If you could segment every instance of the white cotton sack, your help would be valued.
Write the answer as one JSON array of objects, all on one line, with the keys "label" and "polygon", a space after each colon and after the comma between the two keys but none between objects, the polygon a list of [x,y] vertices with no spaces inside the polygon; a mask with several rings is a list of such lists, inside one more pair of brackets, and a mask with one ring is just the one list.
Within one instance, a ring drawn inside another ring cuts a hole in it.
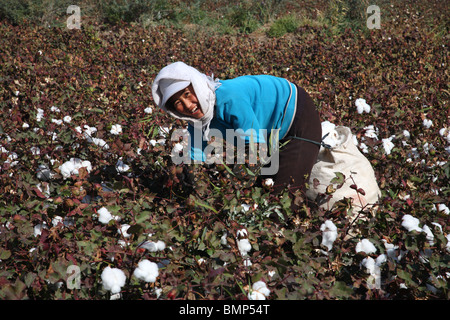
[{"label": "white cotton sack", "polygon": [[[381,194],[371,162],[363,155],[354,142],[353,135],[350,128],[343,126],[335,126],[327,121],[322,123],[323,137],[327,132],[331,133],[323,141],[331,145],[330,149],[322,147],[319,152],[317,161],[313,167],[309,179],[309,187],[306,193],[307,197],[314,201],[318,201],[318,205],[326,210],[331,209],[336,202],[344,198],[350,198],[354,207],[369,209],[375,206]],[[342,173],[346,178],[343,184],[332,193],[331,198],[327,198],[322,195],[327,194],[327,188],[336,176],[336,172]],[[351,187],[354,184],[364,190],[364,195]]]}]

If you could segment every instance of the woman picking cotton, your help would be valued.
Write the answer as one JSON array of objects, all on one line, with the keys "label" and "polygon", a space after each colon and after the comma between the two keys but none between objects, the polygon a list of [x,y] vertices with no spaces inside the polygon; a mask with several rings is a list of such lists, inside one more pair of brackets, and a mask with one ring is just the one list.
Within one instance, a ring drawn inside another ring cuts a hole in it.
[{"label": "woman picking cotton", "polygon": [[[228,142],[238,145],[242,142],[247,143],[271,144],[274,140],[283,146],[278,154],[278,149],[270,156],[276,166],[272,165],[270,170],[261,173],[266,177],[271,177],[274,181],[274,192],[278,193],[288,187],[292,192],[298,189],[304,191],[308,177],[317,158],[322,138],[319,115],[311,98],[305,90],[286,79],[268,75],[245,75],[232,79],[218,80],[208,76],[182,62],[175,62],[163,68],[156,77],[152,87],[153,99],[160,108],[175,118],[188,121],[188,131],[190,135],[189,148],[190,158],[199,161],[206,161],[205,152],[212,137],[219,135],[226,138]],[[273,159],[276,153],[277,159]]]}]

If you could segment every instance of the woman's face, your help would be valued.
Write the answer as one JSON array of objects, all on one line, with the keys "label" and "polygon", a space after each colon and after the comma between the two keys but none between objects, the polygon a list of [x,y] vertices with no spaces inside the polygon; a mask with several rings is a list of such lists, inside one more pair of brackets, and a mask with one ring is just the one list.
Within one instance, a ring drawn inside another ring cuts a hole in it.
[{"label": "woman's face", "polygon": [[188,87],[178,92],[171,97],[168,101],[169,106],[175,110],[179,113],[183,115],[191,117],[195,119],[201,119],[204,115],[192,86],[193,85],[189,85]]}]

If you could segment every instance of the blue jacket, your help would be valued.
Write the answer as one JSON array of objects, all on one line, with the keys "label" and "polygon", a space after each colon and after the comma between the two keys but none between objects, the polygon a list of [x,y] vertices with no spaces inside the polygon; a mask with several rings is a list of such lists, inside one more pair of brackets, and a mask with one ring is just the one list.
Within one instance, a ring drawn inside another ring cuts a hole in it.
[{"label": "blue jacket", "polygon": [[[247,75],[228,80],[220,80],[221,85],[216,91],[215,115],[210,124],[211,134],[221,133],[221,137],[226,138],[226,129],[233,129],[236,135],[248,142],[252,139],[258,143],[264,143],[272,129],[279,129],[279,140],[285,137],[291,126],[295,114],[297,102],[297,90],[295,85],[283,78],[267,75]],[[206,161],[203,151],[208,143],[202,139],[202,145],[196,145],[193,134],[202,136],[200,131],[189,125],[188,129],[191,139],[191,159]],[[266,130],[267,136],[261,134],[260,128]],[[234,137],[232,141],[227,141],[234,143]],[[249,138],[252,133],[253,138]]]}]

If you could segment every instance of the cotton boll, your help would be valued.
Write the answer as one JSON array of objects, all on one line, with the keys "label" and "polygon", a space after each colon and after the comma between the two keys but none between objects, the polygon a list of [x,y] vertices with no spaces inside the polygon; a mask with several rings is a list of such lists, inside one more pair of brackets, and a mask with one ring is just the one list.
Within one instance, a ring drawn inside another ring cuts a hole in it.
[{"label": "cotton boll", "polygon": [[240,237],[244,238],[247,237],[248,233],[246,229],[241,229],[236,232],[236,236],[239,238]]},{"label": "cotton boll", "polygon": [[163,137],[167,137],[169,133],[171,128],[169,127],[159,127],[159,135]]},{"label": "cotton boll", "polygon": [[110,132],[111,134],[118,135],[122,132],[122,126],[119,124],[114,124],[116,125],[112,125]]},{"label": "cotton boll", "polygon": [[166,244],[163,241],[159,240],[156,242],[156,246],[157,250],[161,251],[165,249],[166,248]]},{"label": "cotton boll", "polygon": [[41,185],[41,183],[38,183],[36,186],[40,192],[44,194],[47,198],[50,197],[50,187],[48,183],[47,182],[45,186]]},{"label": "cotton boll", "polygon": [[103,288],[106,290],[111,291],[111,293],[115,294],[120,292],[122,287],[125,285],[126,279],[125,273],[121,270],[117,268],[112,268],[108,266],[103,271],[101,275],[101,279],[103,284]]},{"label": "cotton boll", "polygon": [[361,261],[361,265],[366,268],[369,273],[372,274],[375,272],[376,264],[375,265],[375,260],[371,257],[366,257]]},{"label": "cotton boll", "polygon": [[100,138],[98,138],[92,137],[94,138],[89,138],[88,140],[98,146],[102,148],[103,149],[107,150],[109,149],[109,145],[106,142],[106,141]]},{"label": "cotton boll", "polygon": [[268,178],[264,180],[264,185],[268,186],[269,187],[273,186],[274,184],[274,182],[272,178]]},{"label": "cotton boll", "polygon": [[40,108],[38,108],[37,111],[36,120],[39,122],[43,119],[44,115],[44,110]]},{"label": "cotton boll", "polygon": [[407,130],[403,130],[403,136],[408,139],[410,138],[410,132]]},{"label": "cotton boll", "polygon": [[183,151],[183,145],[180,143],[176,143],[173,148],[173,152],[175,153],[179,153],[179,152]]},{"label": "cotton boll", "polygon": [[428,129],[433,125],[433,124],[432,120],[426,119],[424,119],[423,122],[423,126]]},{"label": "cotton boll", "polygon": [[59,226],[58,225],[63,223],[63,218],[60,216],[54,216],[53,220],[52,218],[52,223],[53,227]]},{"label": "cotton boll", "polygon": [[424,233],[425,231],[427,241],[432,245],[434,244],[434,235],[431,230],[427,225],[424,225],[422,229],[423,231]]},{"label": "cotton boll", "polygon": [[387,156],[388,155],[392,152],[391,151],[395,146],[392,142],[392,137],[389,138],[383,139],[382,140],[383,147]]},{"label": "cotton boll", "polygon": [[373,125],[369,125],[364,128],[365,132],[365,136],[369,138],[372,138],[378,140],[378,128],[375,128]]},{"label": "cotton boll", "polygon": [[355,104],[357,108],[357,112],[360,114],[362,114],[364,112],[369,113],[371,108],[370,105],[368,105],[365,99],[360,98],[355,100]]},{"label": "cotton boll", "polygon": [[328,248],[329,252],[332,248],[332,246],[337,237],[338,233],[337,232],[337,228],[331,220],[327,220],[321,225],[320,229],[322,232],[322,242],[321,244]]},{"label": "cotton boll", "polygon": [[130,168],[130,166],[129,166],[122,161],[122,159],[119,159],[116,164],[116,169],[118,173],[119,171],[119,173],[128,171]]},{"label": "cotton boll", "polygon": [[373,288],[380,289],[381,287],[381,268],[380,268],[383,263],[386,262],[386,255],[382,254],[375,259],[377,260],[375,260],[371,257],[367,257],[362,260],[361,265],[366,268],[367,272],[371,275],[370,276],[367,280],[367,284],[370,289],[375,289]]},{"label": "cotton boll", "polygon": [[267,287],[265,283],[262,281],[257,281],[252,285],[252,289],[248,295],[249,300],[264,300],[270,295],[270,291]]},{"label": "cotton boll", "polygon": [[36,175],[39,180],[43,181],[47,181],[52,178],[54,174],[51,171],[46,165],[39,165],[38,168],[37,173]]},{"label": "cotton boll", "polygon": [[238,248],[242,256],[248,255],[247,254],[252,248],[252,247],[248,239],[240,239],[242,240],[238,240],[237,245],[238,243]]},{"label": "cotton boll", "polygon": [[364,252],[367,254],[375,253],[377,250],[370,240],[366,239],[362,239],[356,246],[356,252]]},{"label": "cotton boll", "polygon": [[328,121],[325,121],[321,123],[322,133],[323,138],[324,136],[323,142],[333,148],[341,144],[342,142],[340,139],[339,135],[335,128],[336,128],[336,126]]},{"label": "cotton boll", "polygon": [[413,231],[421,232],[423,231],[421,227],[419,227],[419,225],[420,221],[416,218],[408,214],[407,214],[403,216],[401,225],[410,232]]},{"label": "cotton boll", "polygon": [[366,144],[362,143],[361,143],[359,147],[360,147],[361,151],[364,153],[368,153],[368,146]]},{"label": "cotton boll", "polygon": [[439,130],[439,134],[446,139],[447,143],[450,143],[450,129],[448,128],[443,128]]},{"label": "cotton boll", "polygon": [[71,158],[70,160],[62,164],[59,168],[64,178],[69,178],[72,174],[77,175],[79,171],[80,168],[84,167],[89,173],[92,169],[91,162],[87,161],[82,161],[81,159],[75,158]]},{"label": "cotton boll", "polygon": [[151,252],[155,252],[164,250],[166,246],[164,242],[159,240],[156,242],[150,241],[146,240],[148,241],[145,241],[139,246],[146,249]]},{"label": "cotton boll", "polygon": [[95,127],[91,127],[88,125],[84,125],[84,133],[85,137],[89,137],[93,135],[96,131],[97,133],[97,128]]},{"label": "cotton boll", "polygon": [[444,204],[439,204],[438,207],[438,211],[448,215],[450,214],[450,209]]},{"label": "cotton boll", "polygon": [[112,220],[120,221],[121,219],[120,217],[112,215],[107,208],[103,207],[97,211],[98,215],[98,219],[101,223],[106,224],[107,224]]},{"label": "cotton boll", "polygon": [[134,270],[134,276],[140,280],[142,280],[146,282],[155,282],[157,277],[159,276],[159,271],[158,266],[157,264],[146,259],[144,259],[138,263],[138,267]]},{"label": "cotton boll", "polygon": [[131,234],[128,234],[127,231],[130,227],[130,225],[128,224],[122,224],[119,229],[118,231],[123,237],[127,238],[131,237]]},{"label": "cotton boll", "polygon": [[47,229],[47,224],[44,222],[40,224],[38,224],[35,226],[34,227],[34,236],[36,237],[41,235],[43,229]]},{"label": "cotton boll", "polygon": [[252,263],[250,259],[248,258],[247,258],[243,260],[243,264],[245,267],[249,267],[252,266]]},{"label": "cotton boll", "polygon": [[395,260],[397,260],[397,252],[398,246],[396,246],[387,242],[385,239],[382,239],[383,243],[384,241],[384,247],[385,245],[387,257],[391,258]]}]

